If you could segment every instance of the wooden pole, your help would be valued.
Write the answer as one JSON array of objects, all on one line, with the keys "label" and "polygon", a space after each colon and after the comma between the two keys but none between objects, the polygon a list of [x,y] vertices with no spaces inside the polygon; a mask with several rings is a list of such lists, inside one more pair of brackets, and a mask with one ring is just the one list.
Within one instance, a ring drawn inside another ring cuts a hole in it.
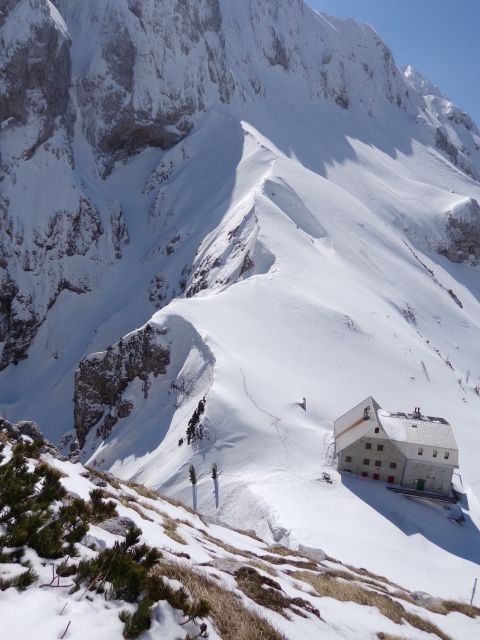
[{"label": "wooden pole", "polygon": [[476,590],[478,580],[479,579],[475,578],[474,585],[472,591],[472,593],[470,601],[470,606],[472,606]]}]

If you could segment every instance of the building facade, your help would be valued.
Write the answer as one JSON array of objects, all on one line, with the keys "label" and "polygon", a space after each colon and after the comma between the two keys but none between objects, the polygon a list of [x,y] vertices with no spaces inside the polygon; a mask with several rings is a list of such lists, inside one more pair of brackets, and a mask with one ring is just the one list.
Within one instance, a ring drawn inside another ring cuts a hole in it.
[{"label": "building facade", "polygon": [[356,475],[415,490],[445,495],[450,495],[453,472],[458,466],[458,450],[451,425],[443,418],[422,415],[419,408],[412,413],[390,413],[382,409],[373,398],[369,397],[335,421],[335,441],[339,471],[349,472]]}]

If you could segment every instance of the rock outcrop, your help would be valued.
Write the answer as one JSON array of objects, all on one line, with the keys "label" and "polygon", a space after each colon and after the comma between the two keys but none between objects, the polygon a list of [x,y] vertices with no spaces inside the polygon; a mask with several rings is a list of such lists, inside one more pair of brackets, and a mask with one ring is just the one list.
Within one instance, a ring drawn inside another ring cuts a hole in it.
[{"label": "rock outcrop", "polygon": [[469,201],[452,209],[448,214],[445,226],[446,236],[446,242],[439,247],[439,252],[453,262],[470,262],[478,265],[480,258],[480,205],[476,200],[470,199]]},{"label": "rock outcrop", "polygon": [[92,355],[81,362],[75,378],[74,414],[75,428],[80,446],[84,445],[86,435],[93,427],[97,427],[97,435],[104,438],[108,436],[112,428],[119,419],[127,417],[133,409],[133,402],[123,399],[123,394],[130,382],[137,378],[141,380],[144,397],[148,396],[150,374],[156,376],[165,374],[170,363],[170,349],[165,343],[166,331],[147,324],[144,328],[120,341],[103,353]]}]

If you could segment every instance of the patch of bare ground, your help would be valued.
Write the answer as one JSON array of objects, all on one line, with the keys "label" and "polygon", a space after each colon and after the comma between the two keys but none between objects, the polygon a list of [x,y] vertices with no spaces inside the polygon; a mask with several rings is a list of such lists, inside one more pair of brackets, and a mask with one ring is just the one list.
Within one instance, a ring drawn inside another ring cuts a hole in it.
[{"label": "patch of bare ground", "polygon": [[363,588],[360,584],[349,581],[341,580],[331,575],[325,574],[317,574],[306,572],[295,572],[291,574],[295,579],[302,580],[311,585],[320,596],[333,598],[339,601],[348,602],[354,602],[363,606],[375,607],[386,617],[396,624],[408,623],[419,630],[434,634],[443,640],[451,640],[449,636],[431,622],[407,610],[398,602],[388,595]]},{"label": "patch of bare ground", "polygon": [[162,562],[156,570],[162,575],[181,582],[194,599],[203,599],[209,602],[211,608],[209,616],[223,640],[287,640],[285,636],[273,627],[265,618],[246,608],[240,598],[223,583],[215,581],[207,575],[193,570],[189,567],[182,564]]},{"label": "patch of bare ground", "polygon": [[278,582],[268,577],[262,575],[253,567],[246,566],[236,571],[235,575],[239,589],[252,600],[261,606],[266,607],[288,618],[287,612],[289,611],[306,618],[308,613],[312,614],[321,619],[320,612],[312,604],[305,600],[297,597],[293,598],[286,596]]}]

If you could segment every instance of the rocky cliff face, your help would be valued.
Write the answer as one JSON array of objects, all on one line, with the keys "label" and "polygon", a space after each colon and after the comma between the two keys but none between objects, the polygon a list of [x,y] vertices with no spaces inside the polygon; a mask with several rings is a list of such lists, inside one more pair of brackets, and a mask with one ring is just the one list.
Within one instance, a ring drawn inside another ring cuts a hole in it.
[{"label": "rocky cliff face", "polygon": [[7,174],[12,168],[12,163],[30,159],[41,144],[52,138],[56,130],[71,131],[73,115],[69,106],[69,94],[71,79],[70,38],[65,23],[51,3],[44,0],[34,0],[30,2],[4,2],[0,19],[1,39],[3,55],[0,65],[0,119],[2,130],[1,167]]},{"label": "rocky cliff face", "polygon": [[96,154],[101,173],[105,175],[112,169],[114,161],[125,159],[147,146],[169,148],[190,132],[200,113],[219,100],[228,102],[234,87],[233,77],[225,62],[225,40],[221,30],[222,18],[218,0],[170,2],[138,2],[134,0],[111,3],[88,0],[83,3],[61,2],[57,3],[69,26],[73,37],[74,68],[76,72],[75,90],[83,132]]},{"label": "rocky cliff face", "polygon": [[82,361],[75,376],[74,419],[76,432],[80,446],[84,446],[86,436],[93,427],[97,427],[97,437],[106,438],[119,419],[126,418],[134,408],[133,402],[123,398],[123,394],[131,382],[136,379],[141,380],[144,399],[148,398],[149,378],[151,374],[155,377],[165,374],[170,363],[170,349],[165,342],[166,331],[148,324],[145,328],[122,340],[102,354],[96,354]]}]

